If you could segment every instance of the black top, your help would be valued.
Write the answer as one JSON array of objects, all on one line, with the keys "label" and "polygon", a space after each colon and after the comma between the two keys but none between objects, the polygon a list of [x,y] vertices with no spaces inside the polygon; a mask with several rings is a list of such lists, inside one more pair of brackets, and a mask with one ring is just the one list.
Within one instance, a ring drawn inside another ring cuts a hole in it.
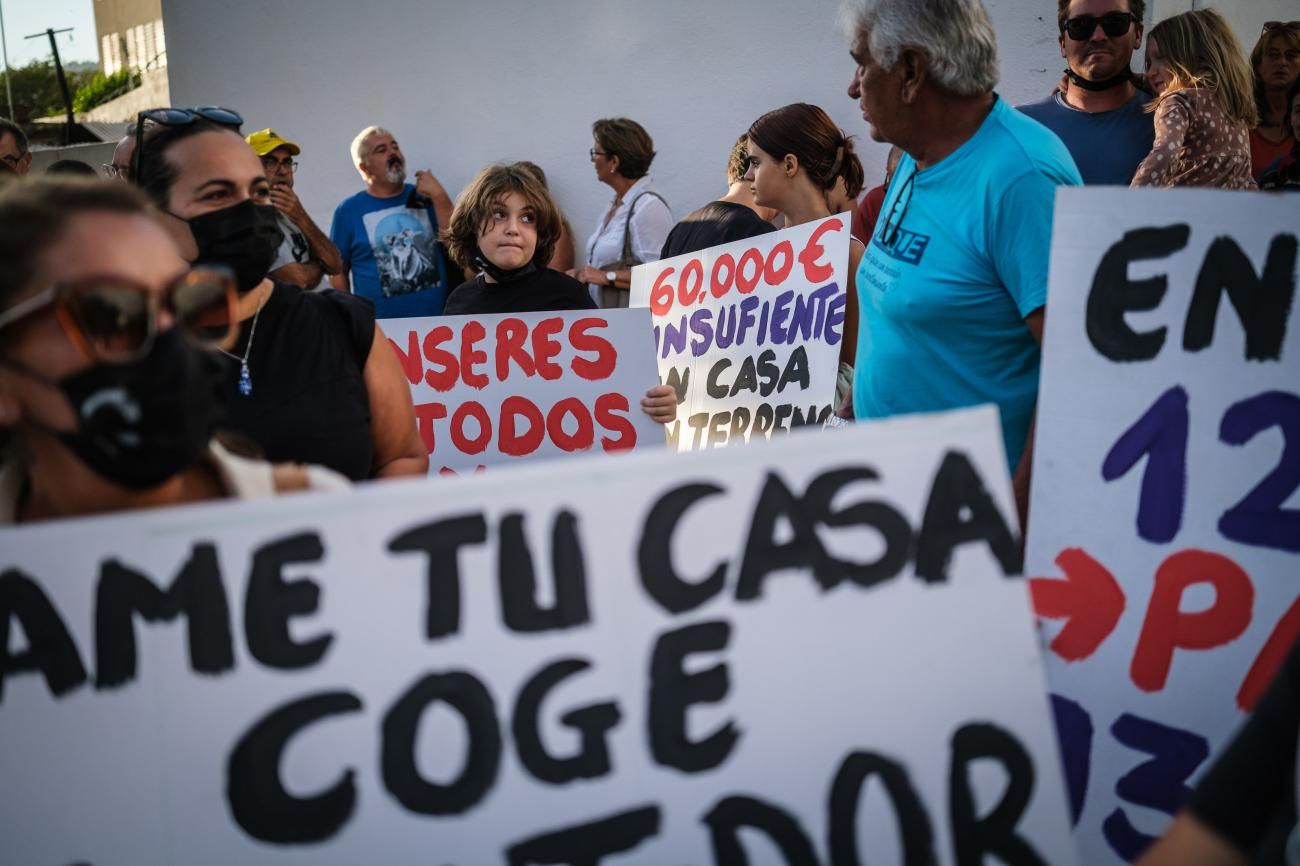
[{"label": "black top", "polygon": [[448,296],[443,315],[497,314],[580,310],[597,308],[588,291],[587,286],[564,274],[549,268],[540,268],[534,272],[508,283],[487,284],[482,274],[460,285]]},{"label": "black top", "polygon": [[660,256],[664,259],[775,231],[775,226],[761,219],[749,206],[716,200],[689,214],[674,226],[666,239]]},{"label": "black top", "polygon": [[1297,824],[1296,784],[1297,738],[1300,734],[1300,642],[1296,643],[1252,714],[1195,788],[1189,806],[1192,814],[1248,855],[1250,864],[1280,864],[1287,862],[1284,854],[1288,837]]},{"label": "black top", "polygon": [[372,475],[373,446],[369,400],[363,373],[376,330],[373,304],[365,298],[337,291],[309,292],[276,281],[274,289],[258,315],[248,367],[253,391],[246,395],[239,391],[239,359],[243,356],[253,324],[251,317],[242,324],[240,339],[230,352],[233,356],[226,391],[228,414],[226,427],[252,440],[270,462],[297,462],[323,465],[359,482]]}]

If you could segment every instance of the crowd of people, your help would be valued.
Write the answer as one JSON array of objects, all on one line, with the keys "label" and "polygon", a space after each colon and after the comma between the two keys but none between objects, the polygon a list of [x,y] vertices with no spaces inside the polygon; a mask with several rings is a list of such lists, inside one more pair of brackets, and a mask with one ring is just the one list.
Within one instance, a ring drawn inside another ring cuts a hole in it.
[{"label": "crowd of people", "polygon": [[[142,112],[98,179],[65,162],[36,179],[22,128],[0,121],[0,525],[229,497],[257,496],[428,472],[406,377],[377,319],[626,307],[635,265],[853,211],[840,389],[840,417],[865,419],[996,403],[1022,514],[1026,508],[1056,188],[1084,184],[1300,191],[1300,22],[1266,22],[1248,56],[1218,12],[1201,8],[1143,27],[1145,0],[1058,0],[1059,46],[1067,67],[1054,93],[1017,109],[999,97],[997,40],[983,0],[858,0],[851,35],[849,96],[859,104],[869,137],[893,146],[882,184],[871,187],[850,135],[813,103],[787,104],[755,119],[726,157],[726,193],[677,221],[649,174],[656,153],[648,130],[627,117],[596,120],[589,155],[596,178],[613,192],[608,208],[580,250],[539,166],[525,162],[487,166],[455,200],[430,170],[408,175],[406,157],[391,130],[367,125],[350,144],[363,188],[336,206],[328,234],[309,217],[293,187],[302,147],[269,128],[243,135],[241,116],[224,108],[161,108]],[[655,384],[642,400],[642,410],[664,424],[676,417],[676,392]],[[1144,73],[1131,70],[1145,37]]]}]

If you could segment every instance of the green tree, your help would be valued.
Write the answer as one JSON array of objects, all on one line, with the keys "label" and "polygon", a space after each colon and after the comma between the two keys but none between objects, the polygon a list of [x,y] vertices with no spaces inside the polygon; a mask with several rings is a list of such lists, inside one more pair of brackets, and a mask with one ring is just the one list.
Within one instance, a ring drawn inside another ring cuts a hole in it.
[{"label": "green tree", "polygon": [[[60,116],[65,112],[53,61],[33,61],[26,66],[9,69],[14,107],[14,121],[23,125],[38,117]],[[76,94],[79,89],[90,83],[96,73],[65,71],[70,93]]]}]

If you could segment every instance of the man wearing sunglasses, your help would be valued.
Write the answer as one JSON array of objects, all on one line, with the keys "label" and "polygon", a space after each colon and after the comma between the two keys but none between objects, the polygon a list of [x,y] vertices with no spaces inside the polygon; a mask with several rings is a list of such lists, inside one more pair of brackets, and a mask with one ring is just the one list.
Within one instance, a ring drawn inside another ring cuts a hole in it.
[{"label": "man wearing sunglasses", "polygon": [[333,243],[317,226],[308,214],[294,191],[295,175],[298,165],[295,158],[302,152],[298,144],[284,139],[271,128],[248,134],[247,141],[260,158],[271,186],[270,203],[279,211],[279,226],[285,236],[269,274],[271,278],[307,289],[315,289],[324,276],[342,273],[342,259]]},{"label": "man wearing sunglasses", "polygon": [[25,176],[30,169],[32,160],[27,137],[20,126],[7,119],[0,117],[0,158],[16,175]]},{"label": "man wearing sunglasses", "polygon": [[1154,144],[1153,115],[1143,109],[1151,96],[1136,85],[1130,67],[1133,54],[1141,45],[1146,0],[1058,0],[1059,47],[1068,64],[1060,88],[1045,100],[1020,107],[1021,111],[1047,126],[1060,137],[1075,160],[1085,184],[1128,185],[1141,162]]}]

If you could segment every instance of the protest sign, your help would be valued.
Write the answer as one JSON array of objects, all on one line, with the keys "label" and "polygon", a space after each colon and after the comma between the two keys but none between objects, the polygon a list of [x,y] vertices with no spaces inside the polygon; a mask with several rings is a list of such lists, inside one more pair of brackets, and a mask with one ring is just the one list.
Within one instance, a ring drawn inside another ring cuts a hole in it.
[{"label": "protest sign", "polygon": [[730,442],[772,437],[796,427],[823,424],[835,410],[834,399],[847,296],[850,215],[841,214],[781,231],[635,267],[632,272],[631,305],[651,308],[660,378],[678,391],[679,419],[668,427],[668,444],[684,451],[725,446]]},{"label": "protest sign", "polygon": [[1057,198],[1036,439],[1027,563],[1037,610],[1050,624],[1049,676],[1076,816],[1081,861],[1099,866],[1131,861],[1162,831],[1208,763],[1244,718],[1300,630],[1300,512],[1295,494],[1300,477],[1300,334],[1296,313],[1297,224],[1295,204],[1281,198],[1208,191],[1123,191],[1062,189]]},{"label": "protest sign", "polygon": [[1019,572],[1015,519],[995,412],[979,410],[871,424],[702,456],[663,453],[544,462],[481,478],[368,486],[358,491],[159,511],[0,531],[0,775],[9,793],[0,803],[6,863],[111,866],[309,864],[579,864],[756,863],[813,866],[866,862],[1074,864],[1066,804],[1028,592]]},{"label": "protest sign", "polygon": [[460,474],[494,466],[594,450],[608,452],[644,447],[663,448],[663,427],[646,416],[638,404],[647,389],[658,382],[651,349],[649,318],[645,310],[609,310],[393,319],[381,321],[411,387],[419,431],[430,456],[430,474]]}]

